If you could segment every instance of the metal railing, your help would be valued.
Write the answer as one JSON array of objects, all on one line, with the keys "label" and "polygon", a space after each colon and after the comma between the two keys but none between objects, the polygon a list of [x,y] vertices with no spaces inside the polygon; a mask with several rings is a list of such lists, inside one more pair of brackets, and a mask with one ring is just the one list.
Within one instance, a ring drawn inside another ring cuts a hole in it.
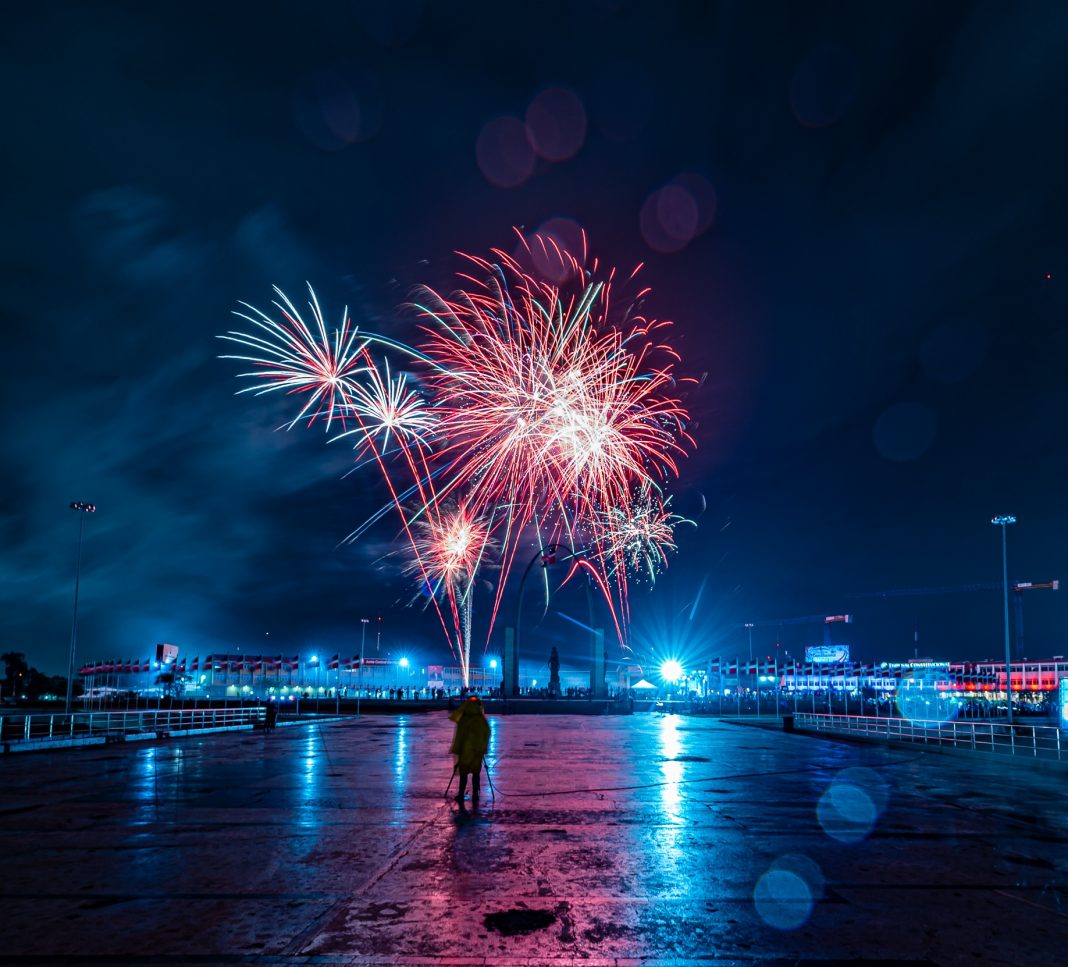
[{"label": "metal railing", "polygon": [[1062,742],[1061,729],[1054,727],[969,720],[963,721],[914,720],[898,718],[811,713],[797,713],[794,717],[794,727],[801,730],[834,732],[925,744],[960,748],[983,752],[1064,761],[1068,761],[1068,750]]},{"label": "metal railing", "polygon": [[264,707],[244,707],[240,708],[157,710],[122,712],[115,711],[0,715],[0,742],[12,744],[25,742],[70,741],[97,737],[114,738],[136,735],[162,735],[188,731],[246,727],[265,720]]}]

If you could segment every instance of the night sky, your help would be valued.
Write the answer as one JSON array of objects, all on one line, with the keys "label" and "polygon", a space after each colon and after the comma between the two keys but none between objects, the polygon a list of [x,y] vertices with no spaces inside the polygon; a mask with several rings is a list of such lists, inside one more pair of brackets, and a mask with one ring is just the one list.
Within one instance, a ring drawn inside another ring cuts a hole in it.
[{"label": "night sky", "polygon": [[[691,660],[748,652],[742,622],[851,611],[857,622],[839,635],[862,660],[911,658],[918,626],[920,655],[967,660],[1002,654],[1001,597],[994,591],[877,600],[862,593],[998,581],[1001,543],[992,514],[1019,515],[1009,534],[1010,580],[1065,579],[1066,369],[1068,6],[1051,3],[830,4],[610,2],[470,5],[393,0],[379,4],[38,4],[7,20],[0,69],[4,93],[1,306],[5,327],[0,505],[0,645],[50,672],[66,671],[78,527],[71,500],[96,502],[85,532],[79,629],[80,658],[143,657],[161,640],[194,654],[357,650],[361,617],[382,618],[382,651],[445,657],[444,636],[432,613],[414,606],[392,517],[352,547],[337,544],[387,499],[374,472],[347,475],[354,453],[316,429],[275,432],[291,409],[284,400],[236,396],[235,365],[218,359],[238,299],[267,307],[275,283],[298,299],[309,280],[333,320],[347,303],[356,324],[407,338],[412,322],[396,309],[420,282],[448,291],[461,262],[454,253],[514,247],[513,227],[585,228],[595,254],[627,269],[643,261],[651,314],[674,320],[683,371],[703,380],[687,397],[697,449],[682,465],[675,506],[697,520],[654,589],[633,589],[634,646]],[[584,595],[566,588],[524,641],[536,662],[555,644],[574,661],[587,649],[581,632],[558,612],[586,621]],[[1064,592],[1037,591],[1026,598],[1026,651],[1034,658],[1063,653]],[[758,655],[820,642],[819,626],[757,627]],[[527,121],[540,156],[518,132]]]}]

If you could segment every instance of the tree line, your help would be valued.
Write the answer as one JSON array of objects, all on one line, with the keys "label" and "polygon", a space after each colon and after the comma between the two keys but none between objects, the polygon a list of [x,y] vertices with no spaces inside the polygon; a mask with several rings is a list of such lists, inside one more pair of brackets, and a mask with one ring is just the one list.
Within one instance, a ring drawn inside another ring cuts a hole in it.
[{"label": "tree line", "polygon": [[[0,699],[6,702],[29,701],[38,701],[47,696],[55,696],[65,701],[66,691],[66,677],[61,675],[48,675],[29,665],[23,652],[11,651],[0,655],[0,661],[4,663],[5,673],[0,692]],[[75,695],[81,692],[80,682],[74,681]]]}]

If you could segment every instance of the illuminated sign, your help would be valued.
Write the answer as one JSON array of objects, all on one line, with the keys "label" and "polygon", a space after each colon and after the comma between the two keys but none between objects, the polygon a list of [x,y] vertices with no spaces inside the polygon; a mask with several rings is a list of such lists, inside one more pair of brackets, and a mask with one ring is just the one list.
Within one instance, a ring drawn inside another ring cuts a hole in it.
[{"label": "illuminated sign", "polygon": [[901,671],[933,669],[938,670],[948,670],[950,666],[949,661],[938,661],[927,659],[904,662],[882,662],[879,667],[884,669]]},{"label": "illuminated sign", "polygon": [[1059,695],[1060,727],[1063,729],[1068,729],[1068,678],[1061,678],[1059,685]]},{"label": "illuminated sign", "polygon": [[805,653],[805,661],[811,663],[839,663],[849,661],[850,647],[846,645],[820,645],[807,647]]}]

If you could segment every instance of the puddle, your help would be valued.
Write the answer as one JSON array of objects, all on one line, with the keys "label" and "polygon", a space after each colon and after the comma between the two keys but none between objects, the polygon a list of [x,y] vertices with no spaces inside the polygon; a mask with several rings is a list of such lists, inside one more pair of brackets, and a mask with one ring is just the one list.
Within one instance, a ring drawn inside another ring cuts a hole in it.
[{"label": "puddle", "polygon": [[547,928],[556,922],[556,916],[552,912],[541,910],[513,909],[491,914],[487,914],[484,919],[485,926],[505,936],[512,936],[530,933]]}]

